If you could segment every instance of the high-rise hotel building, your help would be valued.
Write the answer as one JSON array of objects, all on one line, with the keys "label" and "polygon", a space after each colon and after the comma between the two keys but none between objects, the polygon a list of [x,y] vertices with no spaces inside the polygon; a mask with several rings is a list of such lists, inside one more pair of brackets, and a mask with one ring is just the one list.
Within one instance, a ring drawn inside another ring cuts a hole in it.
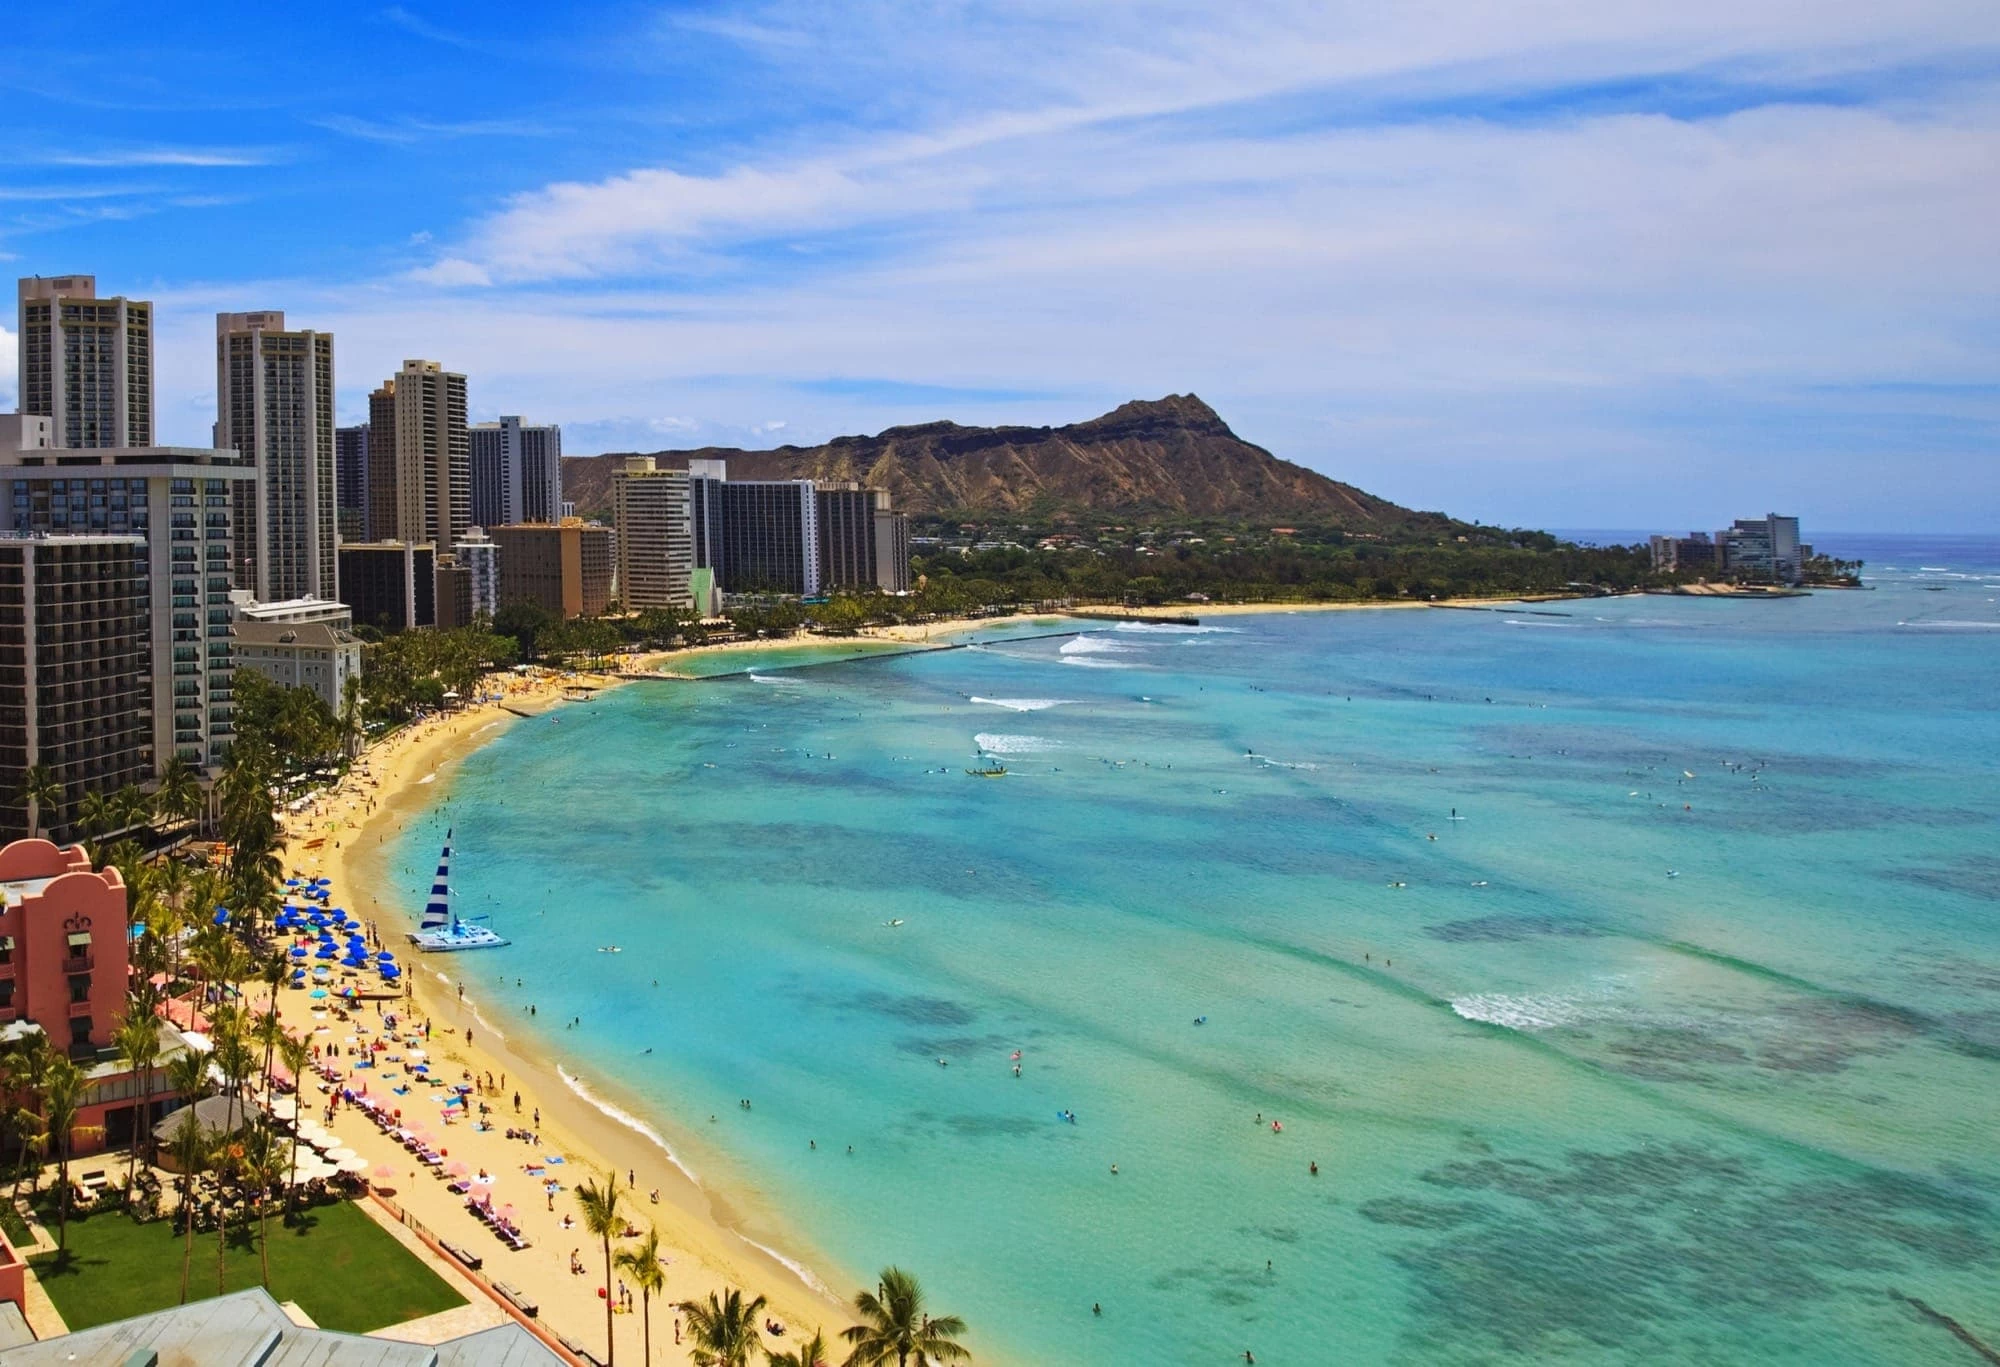
[{"label": "high-rise hotel building", "polygon": [[616,529],[617,596],[627,610],[660,609],[688,609],[695,606],[691,583],[694,565],[690,518],[690,480],[687,471],[659,469],[653,456],[634,456],[613,473],[614,524]]},{"label": "high-rise hotel building", "polygon": [[472,520],[465,375],[444,371],[438,361],[405,360],[400,371],[370,395],[367,453],[368,533],[372,539],[450,546],[463,537]]},{"label": "high-rise hotel building", "polygon": [[0,451],[0,488],[9,498],[9,526],[15,534],[56,540],[80,535],[136,538],[127,546],[144,589],[150,681],[150,763],[156,768],[170,755],[211,771],[224,760],[233,735],[232,557],[233,516],[239,485],[256,483],[258,471],[232,451],[193,448],[145,447],[82,451],[50,449]]},{"label": "high-rise hotel building", "polygon": [[368,481],[369,423],[335,428],[336,495],[339,537],[343,541],[365,541],[370,539]]},{"label": "high-rise hotel building", "polygon": [[561,430],[557,425],[525,424],[519,416],[502,416],[497,422],[476,424],[469,429],[471,470],[471,522],[483,527],[523,523],[555,523],[562,517],[560,484]]},{"label": "high-rise hotel building", "polygon": [[[0,533],[0,836],[19,837],[35,831],[71,834],[83,795],[146,782],[154,775],[149,624],[144,536],[133,533],[90,533],[52,537]],[[28,802],[22,791],[24,774],[33,766],[46,766],[61,786],[55,802]]]},{"label": "high-rise hotel building", "polygon": [[236,450],[261,473],[259,481],[238,485],[234,524],[235,582],[266,603],[308,596],[337,601],[337,505],[334,409],[334,351],[331,333],[286,329],[282,311],[219,313],[216,320],[217,402],[215,447]]},{"label": "high-rise hotel building", "polygon": [[54,444],[68,448],[147,446],[154,440],[154,367],[151,303],[121,297],[98,298],[94,275],[20,278],[19,282],[18,403],[21,414],[52,417]]}]

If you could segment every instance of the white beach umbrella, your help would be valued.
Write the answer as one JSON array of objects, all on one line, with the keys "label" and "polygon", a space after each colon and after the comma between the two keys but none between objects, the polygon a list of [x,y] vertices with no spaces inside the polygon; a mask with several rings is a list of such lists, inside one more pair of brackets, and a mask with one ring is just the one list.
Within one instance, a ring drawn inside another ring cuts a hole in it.
[{"label": "white beach umbrella", "polygon": [[339,1172],[357,1174],[365,1173],[370,1167],[368,1160],[357,1155],[340,1161],[335,1165]]},{"label": "white beach umbrella", "polygon": [[326,1150],[324,1156],[326,1161],[337,1166],[343,1164],[356,1157],[355,1151],[344,1146],[336,1146]]},{"label": "white beach umbrella", "polygon": [[298,1113],[298,1105],[294,1098],[282,1096],[269,1098],[266,1104],[267,1111],[274,1117],[281,1120],[294,1120]]}]

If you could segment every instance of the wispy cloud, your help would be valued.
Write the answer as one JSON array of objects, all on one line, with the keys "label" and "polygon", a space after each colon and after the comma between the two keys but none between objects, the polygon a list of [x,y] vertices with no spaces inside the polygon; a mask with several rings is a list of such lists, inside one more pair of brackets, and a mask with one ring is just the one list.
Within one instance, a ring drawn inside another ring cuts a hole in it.
[{"label": "wispy cloud", "polygon": [[311,118],[307,121],[314,126],[362,140],[391,144],[411,144],[433,139],[453,139],[475,137],[549,137],[556,131],[549,126],[529,120],[507,119],[440,121],[421,119],[373,120],[345,114],[333,114]]},{"label": "wispy cloud", "polygon": [[270,165],[284,159],[284,152],[272,148],[158,147],[137,147],[84,152],[25,153],[17,158],[20,163],[45,166],[90,168],[153,167],[212,168],[253,167]]}]

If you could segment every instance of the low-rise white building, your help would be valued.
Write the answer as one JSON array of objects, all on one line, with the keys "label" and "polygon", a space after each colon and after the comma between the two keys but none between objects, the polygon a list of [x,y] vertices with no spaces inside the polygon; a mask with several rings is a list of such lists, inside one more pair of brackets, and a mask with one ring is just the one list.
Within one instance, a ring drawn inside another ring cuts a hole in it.
[{"label": "low-rise white building", "polygon": [[251,669],[282,686],[312,689],[337,717],[348,677],[359,678],[362,670],[362,643],[349,631],[320,622],[259,622],[240,620],[235,625],[235,664],[238,669]]},{"label": "low-rise white building", "polygon": [[352,611],[346,604],[309,595],[275,602],[257,602],[247,591],[237,590],[231,594],[236,603],[238,619],[263,623],[320,623],[343,630],[352,628]]}]

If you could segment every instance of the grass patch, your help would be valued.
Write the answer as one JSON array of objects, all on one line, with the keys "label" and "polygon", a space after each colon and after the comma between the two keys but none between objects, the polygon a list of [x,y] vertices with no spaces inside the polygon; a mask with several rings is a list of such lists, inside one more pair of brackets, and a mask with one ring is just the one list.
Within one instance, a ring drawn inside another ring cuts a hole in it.
[{"label": "grass patch", "polygon": [[34,1238],[26,1223],[10,1201],[0,1197],[0,1232],[4,1232],[9,1244],[19,1251],[34,1243]]},{"label": "grass patch", "polygon": [[[351,1202],[313,1208],[289,1229],[275,1216],[269,1223],[270,1293],[279,1301],[293,1300],[324,1329],[363,1333],[463,1305],[462,1297]],[[140,1225],[118,1210],[70,1220],[67,1251],[33,1258],[30,1265],[70,1329],[77,1330],[178,1305],[185,1236],[177,1236],[166,1219]],[[262,1285],[256,1226],[231,1228],[225,1258],[225,1288],[232,1292]],[[196,1232],[189,1284],[190,1301],[217,1295],[216,1234]]]}]

